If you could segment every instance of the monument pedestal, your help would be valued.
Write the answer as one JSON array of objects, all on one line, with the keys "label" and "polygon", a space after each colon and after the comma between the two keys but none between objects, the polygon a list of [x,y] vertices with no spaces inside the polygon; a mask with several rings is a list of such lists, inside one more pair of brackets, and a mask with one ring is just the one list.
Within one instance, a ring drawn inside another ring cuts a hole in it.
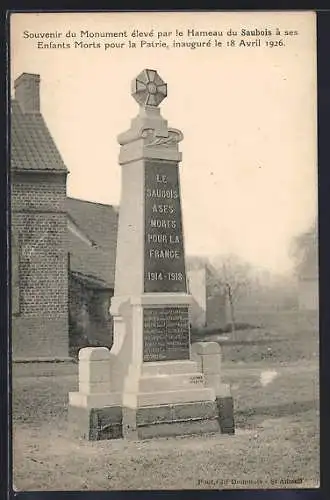
[{"label": "monument pedestal", "polygon": [[[111,352],[105,348],[85,348],[80,351],[79,370],[79,392],[69,394],[69,421],[78,436],[91,440],[125,438],[136,439],[216,432],[220,432],[219,410],[214,389],[206,386],[204,376],[198,369],[198,363],[191,360],[142,363],[139,370],[127,370],[126,379],[122,385],[122,392],[116,392],[110,381],[111,373]],[[87,377],[90,382],[85,382]]]},{"label": "monument pedestal", "polygon": [[167,93],[167,88],[155,70],[144,70],[133,83],[133,95],[140,105],[139,115],[131,122],[131,128],[118,137],[121,148],[119,159],[122,169],[122,188],[118,227],[115,282],[115,288],[110,310],[114,320],[114,343],[110,352],[104,348],[80,351],[79,392],[69,394],[70,419],[81,424],[81,434],[90,439],[103,439],[119,437],[142,439],[149,437],[220,431],[219,410],[215,390],[207,381],[196,361],[191,360],[189,308],[192,299],[187,290],[179,176],[179,163],[182,157],[177,145],[184,137],[179,130],[168,128],[157,107]]},{"label": "monument pedestal", "polygon": [[[134,369],[134,364],[129,365],[105,348],[82,348],[79,354],[79,392],[69,393],[69,418],[74,434],[85,439],[92,440],[124,438],[133,439],[145,439],[155,437],[220,432],[234,435],[235,430],[233,414],[233,400],[230,393],[230,388],[221,382],[221,350],[219,344],[212,342],[200,342],[192,345],[191,360],[144,362]],[[122,371],[121,376],[118,370],[120,366],[127,369]],[[126,351],[120,350],[121,355]]]}]

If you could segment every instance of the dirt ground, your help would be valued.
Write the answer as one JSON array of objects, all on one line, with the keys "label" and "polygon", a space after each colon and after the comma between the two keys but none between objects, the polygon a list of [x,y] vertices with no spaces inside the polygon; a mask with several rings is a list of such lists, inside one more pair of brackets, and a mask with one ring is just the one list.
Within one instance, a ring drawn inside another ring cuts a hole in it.
[{"label": "dirt ground", "polygon": [[315,430],[312,412],[304,415],[304,420],[288,418],[264,420],[260,426],[250,430],[238,430],[236,436],[209,435],[200,437],[176,438],[136,442],[130,442],[118,440],[109,442],[80,442],[72,440],[62,428],[48,425],[39,430],[30,428],[28,433],[22,426],[15,430],[15,483],[20,490],[101,490],[178,489],[277,488],[305,488],[318,486],[317,446],[315,442]]},{"label": "dirt ground", "polygon": [[115,490],[273,488],[302,488],[317,487],[319,479],[318,401],[318,378],[317,363],[309,361],[275,368],[264,363],[254,363],[247,366],[234,363],[224,366],[224,381],[231,384],[235,405],[236,436],[210,435],[129,442],[121,440],[90,442],[73,439],[69,432],[67,424],[67,392],[77,389],[77,376],[72,372],[59,376],[28,376],[18,369],[13,381],[13,435],[14,483],[18,490]]}]

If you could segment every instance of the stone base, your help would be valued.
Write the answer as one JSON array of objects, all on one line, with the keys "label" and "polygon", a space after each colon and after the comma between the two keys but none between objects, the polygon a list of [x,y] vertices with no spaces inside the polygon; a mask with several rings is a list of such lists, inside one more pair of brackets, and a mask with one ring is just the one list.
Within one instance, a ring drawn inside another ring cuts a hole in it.
[{"label": "stone base", "polygon": [[218,409],[219,421],[221,433],[226,434],[234,434],[235,432],[234,408],[232,396],[228,396],[222,397],[217,396],[216,400]]},{"label": "stone base", "polygon": [[99,440],[118,439],[123,438],[122,425],[122,408],[118,406],[99,408],[93,408],[74,406],[69,405],[68,418],[70,430],[74,436],[80,438],[92,441]]},{"label": "stone base", "polygon": [[215,401],[207,401],[178,404],[170,404],[142,407],[132,410],[118,406],[99,408],[94,408],[69,406],[69,424],[76,436],[89,440],[102,440],[123,438],[140,439],[141,440],[160,437],[172,437],[185,435],[215,433],[220,432],[234,434],[233,402],[231,397],[219,398]]},{"label": "stone base", "polygon": [[183,404],[165,405],[145,407],[138,409],[136,418],[137,424],[137,434],[139,439],[146,439],[156,437],[164,437],[184,435],[220,432],[220,430],[217,407],[216,403],[212,401],[203,401]]}]

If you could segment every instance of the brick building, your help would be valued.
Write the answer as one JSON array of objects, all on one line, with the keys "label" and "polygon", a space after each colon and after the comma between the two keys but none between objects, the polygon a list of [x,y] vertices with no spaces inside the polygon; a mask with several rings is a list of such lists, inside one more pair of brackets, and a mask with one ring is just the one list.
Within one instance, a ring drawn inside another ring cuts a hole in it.
[{"label": "brick building", "polygon": [[112,343],[112,321],[109,313],[110,301],[114,291],[115,263],[118,216],[117,209],[109,205],[68,198],[67,199],[68,235],[69,274],[69,323],[70,353],[74,356],[79,348],[85,345],[104,345],[110,347]]},{"label": "brick building", "polygon": [[51,356],[61,358],[68,356],[68,303],[67,298],[68,278],[67,226],[66,203],[66,180],[68,172],[49,132],[40,111],[39,76],[24,73],[15,82],[15,97],[12,101],[11,124],[11,180],[12,274],[12,347],[15,358],[38,358]]},{"label": "brick building", "polygon": [[12,287],[12,343],[13,359],[64,359],[75,353],[80,346],[93,344],[112,345],[112,322],[109,313],[110,298],[113,294],[117,225],[117,210],[111,206],[68,198],[66,191],[67,169],[53,140],[40,111],[40,75],[23,73],[15,82],[15,95],[11,105],[11,203]]}]

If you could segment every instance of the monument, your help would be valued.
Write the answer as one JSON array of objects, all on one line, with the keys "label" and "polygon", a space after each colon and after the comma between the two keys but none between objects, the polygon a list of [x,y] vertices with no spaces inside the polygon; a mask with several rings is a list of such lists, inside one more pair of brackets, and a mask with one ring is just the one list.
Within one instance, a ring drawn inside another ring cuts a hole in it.
[{"label": "monument", "polygon": [[105,348],[86,348],[79,352],[79,391],[69,394],[69,418],[87,439],[130,438],[134,439],[205,432],[233,432],[232,405],[229,388],[220,382],[220,347],[214,343],[201,343],[190,348],[189,307],[192,298],[187,291],[180,190],[179,167],[181,160],[179,145],[184,136],[179,130],[168,127],[167,121],[161,116],[159,105],[167,95],[167,86],[155,70],[145,69],[132,83],[132,95],[139,105],[139,114],[132,120],[130,129],[119,136],[120,151],[119,160],[122,170],[121,198],[117,242],[115,288],[110,310],[114,320],[114,343],[111,351]]}]

